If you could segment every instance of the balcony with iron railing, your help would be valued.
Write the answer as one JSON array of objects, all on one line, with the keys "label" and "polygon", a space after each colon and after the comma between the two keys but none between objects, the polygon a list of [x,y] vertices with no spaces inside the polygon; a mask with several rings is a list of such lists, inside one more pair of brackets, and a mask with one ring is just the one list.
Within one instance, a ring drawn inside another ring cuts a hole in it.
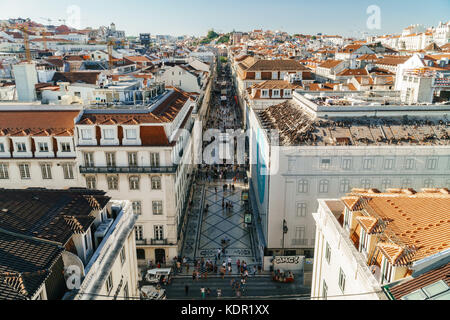
[{"label": "balcony with iron railing", "polygon": [[127,174],[164,174],[162,173],[170,174],[174,174],[177,170],[177,166],[154,166],[150,167],[142,166],[125,166],[121,167],[117,166],[113,167],[101,166],[91,166],[93,167],[80,166],[80,174],[121,174],[119,173]]}]

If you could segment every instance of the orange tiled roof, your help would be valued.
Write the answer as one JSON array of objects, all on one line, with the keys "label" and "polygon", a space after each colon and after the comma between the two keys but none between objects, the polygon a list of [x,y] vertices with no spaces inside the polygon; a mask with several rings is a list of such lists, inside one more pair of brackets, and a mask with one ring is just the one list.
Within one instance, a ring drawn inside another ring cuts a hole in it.
[{"label": "orange tiled roof", "polygon": [[74,124],[74,120],[78,115],[80,111],[0,111],[0,128],[4,135],[20,136],[35,135],[39,136],[46,135],[58,135],[65,132],[73,134]]},{"label": "orange tiled roof", "polygon": [[[404,264],[415,261],[440,252],[450,248],[450,191],[446,189],[425,189],[417,194],[413,189],[399,190],[392,189],[387,193],[376,193],[365,190],[353,190],[349,196],[342,198],[343,203],[352,211],[364,209],[367,217],[381,219],[387,224],[382,234],[388,235],[386,241],[382,241],[379,245],[381,249],[394,265],[399,263]],[[367,219],[362,223],[369,223]],[[395,241],[389,241],[395,238]]]}]

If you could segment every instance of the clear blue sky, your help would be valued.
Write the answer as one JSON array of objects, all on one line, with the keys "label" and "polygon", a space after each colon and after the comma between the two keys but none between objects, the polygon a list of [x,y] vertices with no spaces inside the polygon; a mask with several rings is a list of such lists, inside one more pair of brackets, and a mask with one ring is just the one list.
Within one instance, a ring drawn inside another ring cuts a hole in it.
[{"label": "clear blue sky", "polygon": [[[347,36],[357,36],[364,32],[371,34],[399,33],[403,27],[418,23],[427,26],[437,25],[439,21],[450,21],[450,0],[444,0],[320,0],[228,0],[224,1],[206,0],[75,0],[0,0],[0,20],[14,17],[31,18],[40,23],[44,23],[41,17],[55,19],[68,19],[67,8],[72,5],[77,5],[81,11],[81,27],[97,27],[115,22],[119,30],[125,30],[128,35],[137,35],[141,32],[149,32],[153,34],[190,35],[204,35],[211,27],[217,31],[228,32],[233,30],[246,31],[257,29],[283,30],[292,33],[316,34],[320,32],[326,34],[341,34]],[[366,22],[369,16],[366,12],[369,5],[378,5],[381,10],[381,30],[368,30]]]}]

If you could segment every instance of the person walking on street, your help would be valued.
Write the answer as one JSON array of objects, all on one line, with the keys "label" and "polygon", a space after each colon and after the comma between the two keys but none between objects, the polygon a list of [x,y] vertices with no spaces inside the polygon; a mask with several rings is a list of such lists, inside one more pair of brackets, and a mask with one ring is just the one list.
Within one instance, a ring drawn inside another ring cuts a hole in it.
[{"label": "person walking on street", "polygon": [[237,268],[239,271],[241,263],[239,259],[238,258],[236,265],[237,263]]},{"label": "person walking on street", "polygon": [[205,299],[206,297],[206,291],[204,287],[203,287],[199,290],[201,291],[201,295],[202,299]]}]

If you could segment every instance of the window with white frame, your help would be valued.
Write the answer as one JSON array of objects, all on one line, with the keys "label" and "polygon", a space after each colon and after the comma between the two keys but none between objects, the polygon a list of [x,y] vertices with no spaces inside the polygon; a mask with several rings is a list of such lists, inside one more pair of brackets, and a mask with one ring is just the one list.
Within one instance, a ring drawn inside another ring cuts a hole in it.
[{"label": "window with white frame", "polygon": [[290,89],[284,89],[283,96],[284,97],[286,98],[291,97],[292,93],[292,90]]},{"label": "window with white frame", "polygon": [[138,225],[135,227],[136,239],[138,241],[142,241],[144,239],[143,236],[143,227],[142,225]]},{"label": "window with white frame", "polygon": [[324,279],[323,283],[322,298],[325,300],[327,300],[328,291],[328,287]]},{"label": "window with white frame", "polygon": [[74,179],[73,164],[65,163],[66,164],[62,164],[64,179],[69,180],[70,180]]},{"label": "window with white frame", "polygon": [[435,185],[435,183],[433,179],[429,178],[428,178],[424,180],[424,188],[433,188]]},{"label": "window with white frame", "polygon": [[342,169],[346,170],[350,170],[352,165],[352,159],[343,159],[342,164]]},{"label": "window with white frame", "polygon": [[46,180],[50,180],[52,179],[51,168],[51,164],[41,164],[42,179]]},{"label": "window with white frame", "polygon": [[261,80],[261,72],[255,72],[255,79],[257,80]]},{"label": "window with white frame", "polygon": [[120,252],[120,259],[122,266],[125,262],[126,258],[125,252],[125,248],[124,246]]},{"label": "window with white frame", "polygon": [[152,204],[153,211],[153,215],[162,215],[163,213],[163,202],[161,201],[153,201]]},{"label": "window with white frame", "polygon": [[331,248],[328,242],[326,242],[325,258],[328,263],[329,264],[330,264],[331,256]]},{"label": "window with white frame", "polygon": [[43,152],[42,153],[50,151],[49,150],[48,143],[44,142],[39,142],[38,145],[39,152]]},{"label": "window with white frame", "polygon": [[140,215],[142,214],[142,210],[141,201],[133,201],[132,204],[132,209],[134,214],[136,215]]},{"label": "window with white frame", "polygon": [[0,143],[0,153],[1,153],[5,152],[5,148],[3,143]]},{"label": "window with white frame", "polygon": [[126,134],[126,139],[129,140],[137,140],[137,130],[135,129],[127,129],[125,130]]},{"label": "window with white frame", "polygon": [[296,159],[294,158],[289,158],[288,163],[288,171],[292,172],[293,171],[294,171],[296,163]]},{"label": "window with white frame", "polygon": [[111,291],[113,287],[113,276],[111,271],[110,274],[108,276],[106,283],[106,289],[108,293],[108,295]]},{"label": "window with white frame", "polygon": [[276,89],[273,89],[272,92],[272,96],[276,98],[279,97],[280,97],[280,90]]},{"label": "window with white frame", "polygon": [[320,168],[323,169],[329,169],[331,166],[331,159],[327,158],[323,158],[325,159],[320,159]]},{"label": "window with white frame", "polygon": [[437,158],[428,158],[426,164],[426,168],[429,170],[435,170],[437,168],[438,160]]},{"label": "window with white frame", "polygon": [[108,167],[116,167],[116,162],[115,153],[113,152],[107,152],[105,153],[106,159],[106,163]]},{"label": "window with white frame", "polygon": [[137,176],[131,176],[129,179],[129,186],[130,190],[139,190],[140,186],[139,188],[140,182],[140,178]]},{"label": "window with white frame", "polygon": [[372,183],[370,179],[362,179],[361,182],[361,188],[366,189],[370,189],[372,187]]},{"label": "window with white frame", "polygon": [[124,295],[124,300],[129,300],[129,290],[128,281],[124,286],[124,291],[123,289]]},{"label": "window with white frame", "polygon": [[157,240],[164,240],[164,227],[161,225],[157,225],[155,226],[154,227],[154,239]]},{"label": "window with white frame", "polygon": [[363,160],[363,169],[368,170],[369,170],[373,169],[373,165],[374,163],[373,159],[367,158]]},{"label": "window with white frame", "polygon": [[265,98],[269,97],[269,90],[263,89],[265,90],[261,90],[261,97]]},{"label": "window with white frame", "polygon": [[329,180],[324,180],[326,179],[319,181],[319,193],[328,193],[329,191]]},{"label": "window with white frame", "polygon": [[7,180],[5,179],[9,179],[8,166],[8,165],[4,163],[0,163],[0,179]]},{"label": "window with white frame", "polygon": [[348,229],[350,224],[351,218],[352,213],[351,212],[350,210],[346,208],[345,210],[344,217],[344,227]]},{"label": "window with white frame", "polygon": [[411,188],[412,186],[412,180],[408,178],[404,179],[402,181],[402,189],[404,189]]},{"label": "window with white frame", "polygon": [[128,155],[128,161],[129,167],[137,167],[137,157],[138,157],[136,152],[129,152]]},{"label": "window with white frame", "polygon": [[85,166],[88,167],[93,167],[95,166],[94,161],[94,153],[92,152],[86,152],[83,154],[84,158]]},{"label": "window with white frame", "polygon": [[307,245],[306,232],[306,226],[297,226],[295,230],[295,236],[294,243],[297,245]]},{"label": "window with white frame", "polygon": [[111,190],[118,190],[119,186],[119,177],[116,175],[112,175],[114,176],[109,176],[107,177],[108,189]]},{"label": "window with white frame", "polygon": [[309,184],[308,180],[302,179],[298,181],[297,188],[297,192],[300,193],[308,193],[309,191]]},{"label": "window with white frame", "polygon": [[278,80],[278,72],[272,72],[272,80]]},{"label": "window with white frame", "polygon": [[103,129],[103,139],[106,140],[113,140],[115,139],[114,130],[115,129]]},{"label": "window with white frame", "polygon": [[415,167],[415,159],[409,158],[410,159],[406,159],[405,164],[405,169],[410,170],[414,169]]},{"label": "window with white frame", "polygon": [[19,168],[20,174],[22,180],[27,180],[31,179],[30,173],[29,164],[19,164]]},{"label": "window with white frame", "polygon": [[161,178],[159,177],[152,177],[151,180],[152,190],[161,190]]},{"label": "window with white frame", "polygon": [[350,190],[350,181],[348,179],[344,179],[340,181],[340,192],[343,193],[348,193]]},{"label": "window with white frame", "polygon": [[384,164],[384,169],[386,170],[390,170],[394,169],[394,161],[396,160],[392,159],[385,159]]},{"label": "window with white frame", "polygon": [[345,274],[342,269],[342,267],[339,272],[339,279],[338,284],[343,294],[345,291],[345,284],[346,278]]},{"label": "window with white frame", "polygon": [[61,152],[66,153],[71,152],[71,144],[68,142],[63,142],[59,145],[61,145]]},{"label": "window with white frame", "polygon": [[367,253],[368,251],[368,247],[369,235],[362,227],[360,237],[360,252],[364,252]]},{"label": "window with white frame", "polygon": [[16,143],[16,151],[21,153],[26,152],[27,152],[26,143]]},{"label": "window with white frame", "polygon": [[388,189],[392,187],[392,181],[390,179],[386,178],[382,180],[382,185],[381,183],[382,191],[384,192]]},{"label": "window with white frame", "polygon": [[391,282],[393,280],[391,280],[393,272],[393,267],[391,263],[385,258],[384,259],[382,269],[382,283],[380,284],[383,284]]},{"label": "window with white frame", "polygon": [[306,217],[307,213],[307,203],[297,203],[297,217]]},{"label": "window with white frame", "polygon": [[95,176],[87,176],[86,179],[86,183],[87,189],[94,190],[96,190],[96,180]]},{"label": "window with white frame", "polygon": [[92,130],[90,129],[81,129],[81,134],[82,140],[92,140]]},{"label": "window with white frame", "polygon": [[154,167],[159,167],[160,165],[160,157],[159,153],[152,153],[150,154],[151,166]]}]

